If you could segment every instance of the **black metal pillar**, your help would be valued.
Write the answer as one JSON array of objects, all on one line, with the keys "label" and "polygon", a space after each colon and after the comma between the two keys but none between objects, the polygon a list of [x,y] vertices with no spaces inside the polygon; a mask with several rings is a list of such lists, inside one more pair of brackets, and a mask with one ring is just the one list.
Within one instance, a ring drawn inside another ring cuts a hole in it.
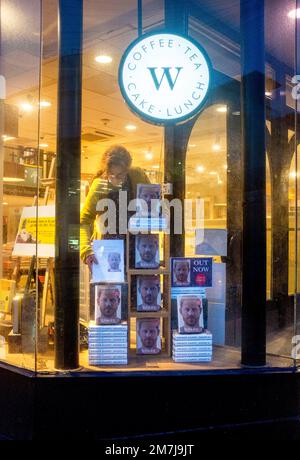
[{"label": "black metal pillar", "polygon": [[[165,128],[165,182],[173,184],[173,195],[169,198],[181,200],[184,204],[185,192],[185,169],[187,145],[191,129],[191,127],[185,124],[178,126],[169,126]],[[184,34],[187,32],[187,14],[185,2],[181,1],[165,0],[165,27],[170,32]],[[185,246],[185,235],[175,235],[173,231],[174,225],[173,209],[171,212],[171,232],[170,253],[172,257],[180,257],[184,256]],[[182,213],[182,221],[184,227],[184,210]]]},{"label": "black metal pillar", "polygon": [[59,65],[58,98],[57,153],[56,196],[56,247],[55,270],[56,301],[55,320],[55,365],[57,369],[71,370],[79,367],[79,274],[80,260],[79,256],[80,190],[81,127],[81,95],[82,73],[82,35],[83,7],[82,0],[59,0]]},{"label": "black metal pillar", "polygon": [[264,41],[264,0],[241,0],[241,35],[242,67],[242,135],[244,167],[244,198],[243,221],[243,276],[242,335],[242,364],[249,366],[263,366],[266,362],[266,159],[265,136],[265,64]]}]

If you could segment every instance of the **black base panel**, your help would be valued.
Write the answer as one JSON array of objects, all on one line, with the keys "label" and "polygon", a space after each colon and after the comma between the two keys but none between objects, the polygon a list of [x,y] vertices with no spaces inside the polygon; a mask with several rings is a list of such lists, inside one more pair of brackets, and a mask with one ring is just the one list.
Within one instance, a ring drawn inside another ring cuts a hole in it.
[{"label": "black base panel", "polygon": [[151,439],[163,442],[165,440],[188,441],[200,439],[204,436],[226,439],[260,439],[261,436],[272,439],[300,439],[300,430],[298,417],[300,413],[300,373],[295,370],[248,370],[221,372],[197,372],[188,374],[155,372],[128,374],[101,373],[97,374],[77,373],[62,375],[37,375],[7,367],[0,367],[0,435],[17,440],[64,439],[101,440],[107,443],[114,440],[129,440],[138,442]]}]

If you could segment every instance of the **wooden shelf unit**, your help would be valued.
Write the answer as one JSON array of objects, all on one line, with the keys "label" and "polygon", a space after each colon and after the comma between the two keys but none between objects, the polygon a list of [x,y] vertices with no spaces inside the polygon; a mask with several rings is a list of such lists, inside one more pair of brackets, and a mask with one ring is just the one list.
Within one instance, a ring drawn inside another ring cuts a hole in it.
[{"label": "wooden shelf unit", "polygon": [[[134,241],[134,248],[136,235],[132,235],[128,233],[126,239],[126,262],[128,289],[128,345],[132,354],[132,350],[130,347],[130,340],[131,324],[134,319],[151,318],[160,318],[163,320],[162,335],[164,346],[164,348],[159,355],[144,355],[150,359],[157,359],[158,356],[169,357],[171,356],[171,275],[170,252],[170,235],[166,233],[160,232],[160,237],[163,236],[163,260],[161,260],[161,266],[157,269],[139,269],[131,267],[130,252],[132,241]],[[143,311],[137,311],[135,307],[132,304],[132,286],[133,280],[139,276],[150,276],[152,275],[158,275],[163,276],[163,288],[161,296],[163,305],[162,309],[158,311],[151,311],[147,312]]]}]

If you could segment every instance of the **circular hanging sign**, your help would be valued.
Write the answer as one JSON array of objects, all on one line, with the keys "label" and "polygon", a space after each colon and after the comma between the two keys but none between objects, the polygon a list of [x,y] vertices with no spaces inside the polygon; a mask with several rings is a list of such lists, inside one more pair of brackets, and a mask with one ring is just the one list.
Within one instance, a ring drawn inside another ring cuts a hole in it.
[{"label": "circular hanging sign", "polygon": [[162,32],[144,35],[132,43],[128,48],[122,58],[119,69],[119,85],[124,98],[131,109],[149,122],[156,124],[175,124],[191,118],[200,111],[207,98],[212,78],[212,67],[209,59],[203,48],[196,42],[190,38],[172,33]]}]

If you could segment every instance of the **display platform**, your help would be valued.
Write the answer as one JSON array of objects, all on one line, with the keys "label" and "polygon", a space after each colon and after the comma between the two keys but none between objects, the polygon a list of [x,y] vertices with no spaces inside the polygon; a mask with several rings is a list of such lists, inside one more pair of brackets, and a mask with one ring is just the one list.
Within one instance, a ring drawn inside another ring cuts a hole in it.
[{"label": "display platform", "polygon": [[[260,426],[295,419],[300,415],[300,405],[298,396],[300,391],[300,373],[293,368],[281,369],[265,369],[198,370],[187,372],[148,369],[128,372],[120,372],[116,369],[107,369],[103,372],[93,372],[92,369],[79,372],[52,374],[37,374],[8,366],[0,365],[0,433],[8,438],[19,440],[95,440],[110,443],[118,439],[129,440],[140,439],[189,439],[189,435],[208,434],[210,439],[219,437],[227,426],[227,433],[237,432],[241,427],[251,427],[258,432]],[[142,416],[141,405],[144,401],[148,416]],[[170,391],[170,385],[176,389],[176,393]]]}]

